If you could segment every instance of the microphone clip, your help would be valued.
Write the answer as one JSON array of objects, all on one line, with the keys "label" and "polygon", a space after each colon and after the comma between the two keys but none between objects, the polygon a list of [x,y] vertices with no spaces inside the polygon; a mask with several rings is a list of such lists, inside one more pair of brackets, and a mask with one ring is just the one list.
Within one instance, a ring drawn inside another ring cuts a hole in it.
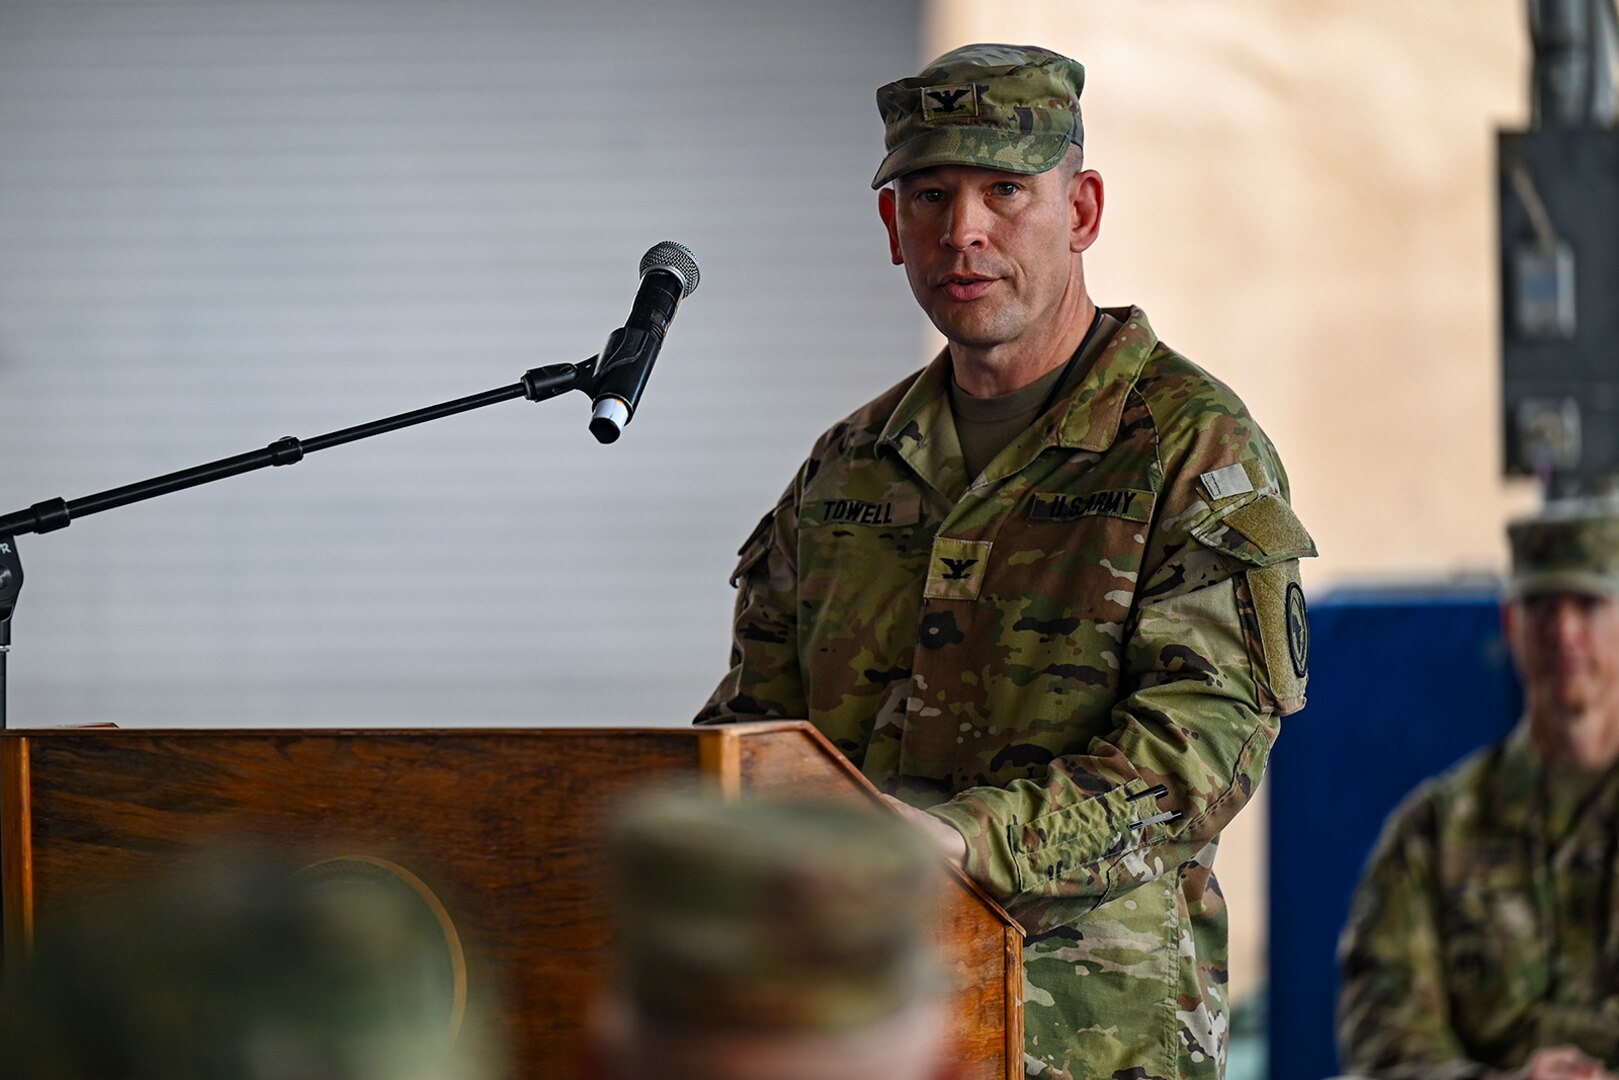
[{"label": "microphone clip", "polygon": [[599,356],[593,356],[578,363],[558,363],[531,369],[524,373],[521,380],[525,399],[534,402],[546,400],[574,390],[580,390],[594,396],[594,387]]}]

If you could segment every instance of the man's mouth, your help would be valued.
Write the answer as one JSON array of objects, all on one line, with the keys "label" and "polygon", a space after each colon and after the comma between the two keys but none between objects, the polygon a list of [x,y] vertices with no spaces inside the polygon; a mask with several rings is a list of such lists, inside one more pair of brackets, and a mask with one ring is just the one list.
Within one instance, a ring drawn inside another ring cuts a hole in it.
[{"label": "man's mouth", "polygon": [[942,278],[941,288],[952,299],[958,301],[971,301],[983,296],[995,282],[994,278],[973,274],[953,274]]}]

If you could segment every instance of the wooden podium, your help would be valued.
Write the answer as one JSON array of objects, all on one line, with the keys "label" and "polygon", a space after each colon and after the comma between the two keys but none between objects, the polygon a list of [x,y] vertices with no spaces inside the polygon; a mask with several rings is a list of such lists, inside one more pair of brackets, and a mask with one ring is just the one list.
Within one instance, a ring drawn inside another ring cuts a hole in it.
[{"label": "wooden podium", "polygon": [[[604,976],[610,931],[597,895],[602,868],[601,822],[620,799],[651,784],[697,775],[730,800],[798,796],[862,800],[884,813],[874,788],[807,722],[781,722],[707,728],[414,731],[150,731],[95,729],[0,732],[0,879],[7,956],[28,948],[35,918],[118,885],[119,880],[221,841],[242,841],[316,860],[354,860],[389,868],[418,887],[441,915],[465,996],[489,1012],[509,1048],[513,1077],[564,1080],[575,1060],[589,1002]],[[952,988],[955,1056],[963,1080],[1022,1080],[1022,930],[968,879],[955,873],[933,916]]]}]

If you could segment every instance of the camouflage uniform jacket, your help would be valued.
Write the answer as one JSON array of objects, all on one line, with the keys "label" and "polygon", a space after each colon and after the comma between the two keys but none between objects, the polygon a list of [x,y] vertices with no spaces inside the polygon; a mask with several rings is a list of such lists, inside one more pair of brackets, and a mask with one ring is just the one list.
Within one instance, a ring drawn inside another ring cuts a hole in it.
[{"label": "camouflage uniform jacket", "polygon": [[967,872],[1007,906],[1031,934],[1025,953],[1028,1075],[1050,1077],[1219,1077],[1225,1052],[1226,913],[1211,871],[1216,837],[1258,784],[1281,716],[1302,707],[1307,634],[1295,560],[1315,549],[1288,506],[1285,475],[1270,443],[1229,390],[1158,341],[1141,311],[1123,310],[1119,329],[1080,381],[968,484],[949,403],[947,354],[830,429],[741,551],[732,666],[697,722],[807,717],[880,787],[947,820],[968,838]]},{"label": "camouflage uniform jacket", "polygon": [[1357,894],[1340,949],[1339,1043],[1345,1069],[1374,1077],[1448,1080],[1519,1068],[1537,1047],[1570,1044],[1619,1068],[1619,911],[1614,891],[1619,868],[1619,768],[1611,770],[1562,831],[1547,828],[1545,770],[1521,724],[1505,741],[1472,755],[1445,775],[1418,788],[1389,819]]}]

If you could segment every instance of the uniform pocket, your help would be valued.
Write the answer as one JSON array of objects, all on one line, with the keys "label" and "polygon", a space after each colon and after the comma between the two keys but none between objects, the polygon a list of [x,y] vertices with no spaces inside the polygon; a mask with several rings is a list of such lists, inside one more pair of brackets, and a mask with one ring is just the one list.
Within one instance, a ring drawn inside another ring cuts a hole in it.
[{"label": "uniform pocket", "polygon": [[763,516],[738,550],[738,561],[730,577],[730,584],[734,587],[765,558],[774,543],[777,519],[791,507],[793,489],[789,488],[775,506]]},{"label": "uniform pocket", "polygon": [[1288,560],[1316,556],[1318,552],[1313,540],[1287,502],[1278,496],[1263,493],[1211,514],[1190,529],[1191,534],[1204,545],[1253,566],[1264,567]]},{"label": "uniform pocket", "polygon": [[1124,624],[1133,603],[1155,497],[1151,491],[1123,488],[1086,491],[1030,490],[995,533],[994,556],[981,595],[1006,603],[1028,602],[1029,614],[1040,624],[1060,625],[1065,619]]},{"label": "uniform pocket", "polygon": [[1524,864],[1522,851],[1512,844],[1495,847],[1481,845],[1469,852],[1465,874],[1445,883],[1441,919],[1444,962],[1458,1029],[1470,1031],[1481,1045],[1489,1043],[1524,1022],[1526,1009],[1545,998],[1550,978],[1546,928],[1539,925],[1534,902],[1534,883]]}]

